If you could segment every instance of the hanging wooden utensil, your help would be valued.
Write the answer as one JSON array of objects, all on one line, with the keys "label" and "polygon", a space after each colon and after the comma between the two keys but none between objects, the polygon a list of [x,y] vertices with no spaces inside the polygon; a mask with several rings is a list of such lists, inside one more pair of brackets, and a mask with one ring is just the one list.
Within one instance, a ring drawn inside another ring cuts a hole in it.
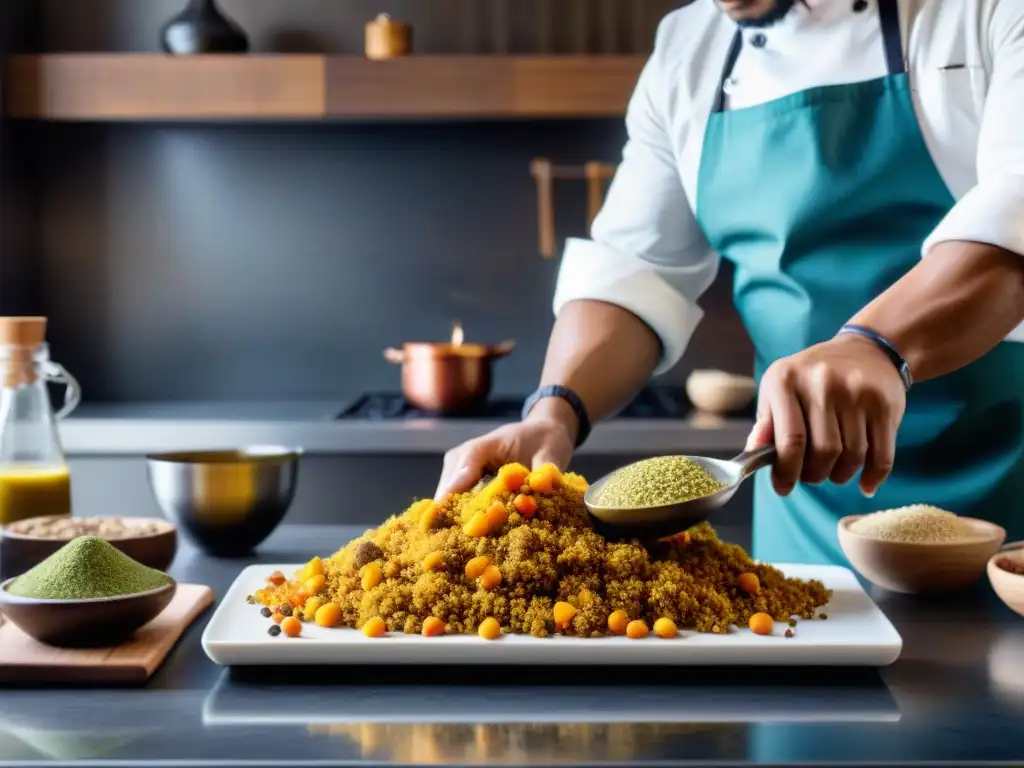
[{"label": "hanging wooden utensil", "polygon": [[554,176],[552,163],[547,158],[535,158],[531,164],[531,173],[537,183],[539,240],[539,249],[543,258],[548,259],[554,258],[556,250],[555,235],[555,221],[553,187],[553,180]]},{"label": "hanging wooden utensil", "polygon": [[593,224],[603,204],[604,194],[605,167],[602,163],[595,161],[585,163],[584,170],[587,186],[587,202],[588,230]]}]

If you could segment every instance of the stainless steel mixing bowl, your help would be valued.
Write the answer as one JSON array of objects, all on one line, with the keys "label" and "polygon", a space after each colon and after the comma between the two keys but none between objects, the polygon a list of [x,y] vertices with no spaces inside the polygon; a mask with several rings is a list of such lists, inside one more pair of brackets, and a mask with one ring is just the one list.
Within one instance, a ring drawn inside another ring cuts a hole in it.
[{"label": "stainless steel mixing bowl", "polygon": [[224,557],[241,556],[250,552],[267,538],[284,517],[294,498],[301,450],[277,446],[256,446],[237,450],[200,451],[153,454],[147,456],[148,479],[156,500],[164,514],[178,525],[184,535],[208,554]]}]

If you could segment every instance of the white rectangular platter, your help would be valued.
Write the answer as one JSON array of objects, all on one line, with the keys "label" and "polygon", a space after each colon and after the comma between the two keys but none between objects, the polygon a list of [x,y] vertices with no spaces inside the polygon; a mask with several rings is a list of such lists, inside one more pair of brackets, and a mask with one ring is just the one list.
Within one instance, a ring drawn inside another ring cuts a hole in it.
[{"label": "white rectangular platter", "polygon": [[776,566],[791,578],[818,579],[834,592],[832,602],[822,609],[828,620],[800,621],[793,638],[784,638],[785,624],[777,624],[774,636],[757,636],[745,629],[722,635],[682,632],[677,639],[663,640],[652,635],[640,642],[623,637],[589,638],[554,637],[542,639],[510,634],[488,642],[472,634],[431,638],[397,633],[373,640],[352,629],[325,629],[306,623],[300,638],[272,637],[266,633],[270,622],[244,598],[264,585],[267,575],[276,570],[289,573],[302,566],[295,564],[253,565],[243,570],[221,602],[203,634],[202,645],[212,662],[227,666],[272,665],[476,665],[551,665],[852,666],[881,667],[896,661],[902,649],[902,638],[849,570],[842,567],[786,564]]}]

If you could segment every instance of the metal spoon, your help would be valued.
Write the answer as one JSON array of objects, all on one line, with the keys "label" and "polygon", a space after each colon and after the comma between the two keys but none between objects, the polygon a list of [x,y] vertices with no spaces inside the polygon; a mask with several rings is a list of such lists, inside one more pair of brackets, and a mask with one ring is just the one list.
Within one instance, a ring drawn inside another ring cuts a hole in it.
[{"label": "metal spoon", "polygon": [[605,483],[623,468],[615,470],[590,485],[584,496],[584,503],[597,522],[600,532],[610,538],[634,538],[649,540],[672,536],[704,521],[732,498],[742,482],[759,469],[774,463],[778,453],[773,445],[740,454],[731,460],[691,456],[686,457],[704,466],[716,479],[726,483],[726,487],[706,497],[664,505],[633,508],[615,508],[603,507],[595,503]]}]

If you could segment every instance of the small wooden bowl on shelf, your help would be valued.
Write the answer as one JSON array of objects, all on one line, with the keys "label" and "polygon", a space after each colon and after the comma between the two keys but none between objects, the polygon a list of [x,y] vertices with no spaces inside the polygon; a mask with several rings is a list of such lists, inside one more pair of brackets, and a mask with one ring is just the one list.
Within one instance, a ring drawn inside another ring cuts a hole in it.
[{"label": "small wooden bowl on shelf", "polygon": [[[177,553],[177,533],[174,524],[160,518],[144,518],[94,517],[82,518],[51,516],[23,520],[0,528],[0,580],[6,580],[24,573],[50,556],[78,535],[94,535],[106,540],[117,549],[142,564],[160,571],[167,571]],[[111,528],[121,528],[116,534],[110,533]]]},{"label": "small wooden bowl on shelf", "polygon": [[753,378],[716,370],[694,370],[687,379],[685,385],[686,393],[692,404],[700,411],[705,413],[720,414],[732,413],[743,410],[751,403],[756,393],[756,384]]},{"label": "small wooden bowl on shelf", "polygon": [[977,536],[963,541],[949,542],[911,542],[881,539],[855,533],[850,526],[865,515],[853,515],[842,518],[838,523],[838,535],[840,546],[853,567],[869,581],[892,592],[908,594],[933,594],[953,592],[968,588],[979,580],[985,571],[987,562],[1001,548],[1006,536],[1005,529],[987,521],[966,517],[958,518],[973,528]]},{"label": "small wooden bowl on shelf", "polygon": [[992,587],[997,596],[1013,611],[1019,615],[1024,616],[1024,542],[1016,542],[1006,546],[999,552],[991,557],[987,564],[987,574]]}]

